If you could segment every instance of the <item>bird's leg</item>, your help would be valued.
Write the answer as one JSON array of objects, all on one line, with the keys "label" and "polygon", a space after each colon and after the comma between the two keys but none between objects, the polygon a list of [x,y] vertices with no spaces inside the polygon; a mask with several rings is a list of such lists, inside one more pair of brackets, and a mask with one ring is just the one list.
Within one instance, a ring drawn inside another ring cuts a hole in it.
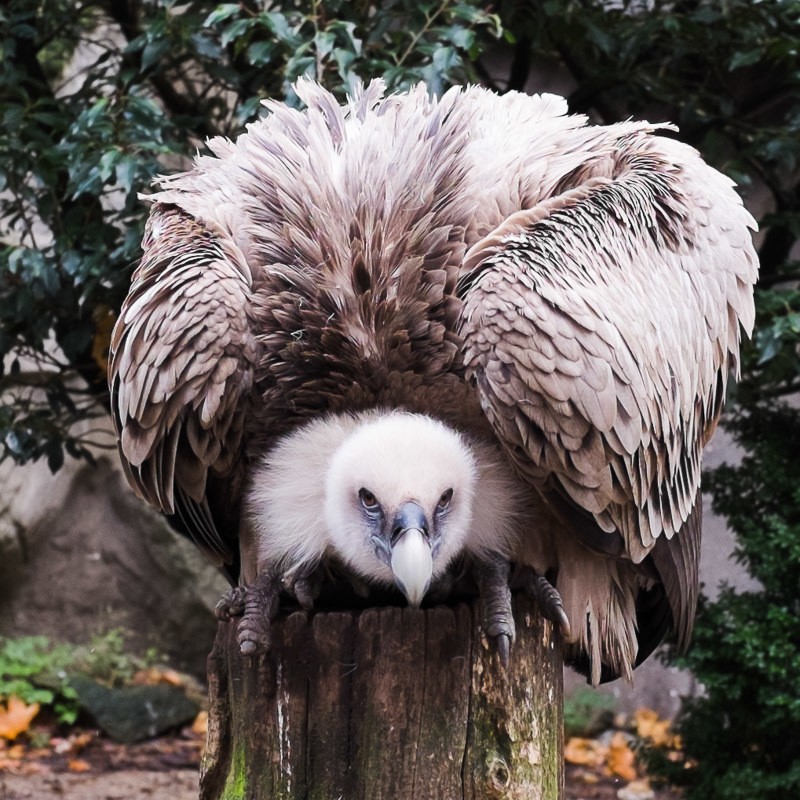
[{"label": "bird's leg", "polygon": [[569,639],[571,634],[571,628],[568,616],[565,611],[561,597],[555,586],[548,581],[546,577],[536,572],[533,568],[527,566],[521,568],[515,576],[513,583],[515,587],[519,586],[531,597],[535,600],[543,616],[557,627],[565,639]]},{"label": "bird's leg", "polygon": [[508,667],[511,645],[515,638],[515,625],[513,617],[511,593],[509,584],[510,566],[509,561],[499,555],[492,555],[475,563],[474,568],[475,576],[484,606],[486,632],[504,667]]},{"label": "bird's leg", "polygon": [[238,639],[240,651],[243,655],[251,655],[268,650],[270,642],[270,627],[278,613],[279,605],[280,579],[271,571],[267,570],[261,573],[251,585],[235,587],[229,590],[216,606],[215,613],[219,620],[227,621],[234,617],[241,617],[238,626]]}]

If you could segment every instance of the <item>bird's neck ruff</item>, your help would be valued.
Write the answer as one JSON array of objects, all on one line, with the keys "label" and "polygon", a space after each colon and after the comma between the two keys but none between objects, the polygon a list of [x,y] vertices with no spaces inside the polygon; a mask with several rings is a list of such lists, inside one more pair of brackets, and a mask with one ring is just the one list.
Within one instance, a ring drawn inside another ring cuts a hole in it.
[{"label": "bird's neck ruff", "polygon": [[425,538],[432,554],[416,560],[430,570],[429,579],[436,583],[459,553],[506,552],[516,523],[519,495],[518,482],[508,471],[491,445],[470,439],[431,417],[399,411],[373,411],[356,415],[330,415],[305,424],[277,442],[254,471],[245,499],[246,523],[257,549],[258,572],[271,568],[303,570],[328,561],[343,563],[369,584],[387,587],[399,583],[395,565],[402,563],[403,581],[407,582],[416,565],[394,553],[393,522],[409,503],[417,507],[425,521]]}]

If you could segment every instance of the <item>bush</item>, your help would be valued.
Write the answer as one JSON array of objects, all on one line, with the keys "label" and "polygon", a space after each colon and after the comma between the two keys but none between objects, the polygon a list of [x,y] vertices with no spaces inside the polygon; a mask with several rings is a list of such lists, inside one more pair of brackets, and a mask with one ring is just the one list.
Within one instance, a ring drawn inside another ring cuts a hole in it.
[{"label": "bush", "polygon": [[27,705],[37,703],[52,710],[59,722],[72,725],[76,720],[79,712],[78,695],[69,683],[71,676],[80,675],[112,687],[117,687],[129,683],[138,671],[155,665],[160,659],[156,651],[148,650],[142,657],[126,652],[124,633],[117,628],[102,634],[95,635],[88,644],[79,646],[54,642],[43,636],[12,638],[0,638],[0,704],[15,696]]},{"label": "bush", "polygon": [[704,688],[701,696],[685,700],[677,726],[683,742],[683,759],[676,764],[657,751],[649,755],[653,768],[671,782],[687,787],[686,800],[779,800],[800,795],[800,592],[800,417],[792,408],[781,406],[738,415],[734,421],[736,438],[748,451],[739,467],[722,466],[711,477],[715,509],[726,515],[737,535],[736,557],[761,584],[762,590],[738,593],[725,587],[716,602],[703,601],[699,610],[692,649],[678,662],[691,669]]}]

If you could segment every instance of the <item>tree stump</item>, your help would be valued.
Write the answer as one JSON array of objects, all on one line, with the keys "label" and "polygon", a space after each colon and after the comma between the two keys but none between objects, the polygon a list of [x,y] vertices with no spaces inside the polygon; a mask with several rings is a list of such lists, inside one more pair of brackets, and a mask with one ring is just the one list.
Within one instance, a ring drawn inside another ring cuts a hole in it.
[{"label": "tree stump", "polygon": [[243,657],[238,650],[234,623],[221,623],[209,661],[210,709],[208,743],[201,770],[201,800],[484,800],[491,798],[558,800],[563,791],[562,659],[553,629],[527,598],[518,595],[514,602],[517,637],[507,671],[482,634],[480,602],[420,610],[382,606],[358,612],[293,613],[275,623],[273,651],[265,656]]}]

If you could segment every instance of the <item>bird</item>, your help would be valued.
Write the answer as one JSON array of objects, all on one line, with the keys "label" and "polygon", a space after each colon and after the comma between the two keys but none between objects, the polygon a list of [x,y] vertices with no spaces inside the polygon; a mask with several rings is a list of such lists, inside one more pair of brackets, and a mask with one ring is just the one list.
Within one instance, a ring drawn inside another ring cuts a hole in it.
[{"label": "bird", "polygon": [[515,640],[512,589],[533,595],[562,638],[565,659],[595,684],[631,673],[669,635],[686,648],[697,607],[703,449],[717,427],[729,379],[739,373],[741,336],[752,334],[758,265],[751,237],[756,224],[728,179],[675,137],[673,125],[636,120],[596,126],[555,94],[496,93],[478,86],[456,87],[434,97],[424,84],[391,94],[380,79],[357,85],[343,101],[313,80],[302,79],[293,87],[302,107],[265,99],[266,114],[235,139],[212,138],[188,171],[158,178],[142,243],[143,254],[114,327],[107,371],[121,463],[132,489],[185,532],[233,584],[216,609],[221,619],[237,618],[240,652],[250,655],[271,647],[270,625],[284,603],[313,608],[325,586],[348,585],[356,596],[400,598],[412,606],[445,598],[465,579],[483,599],[485,632],[505,664]]}]

